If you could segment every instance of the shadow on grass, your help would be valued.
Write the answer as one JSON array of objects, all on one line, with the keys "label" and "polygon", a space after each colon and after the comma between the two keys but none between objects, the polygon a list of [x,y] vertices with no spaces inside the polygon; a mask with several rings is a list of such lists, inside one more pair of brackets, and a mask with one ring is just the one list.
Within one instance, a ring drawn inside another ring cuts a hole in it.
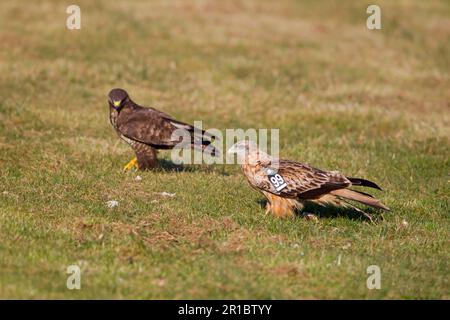
[{"label": "shadow on grass", "polygon": [[[326,205],[324,206],[309,202],[310,203],[306,203],[304,209],[301,211],[297,211],[297,217],[302,219],[302,213],[311,213],[315,215],[319,218],[331,219],[339,217],[343,217],[352,220],[357,220],[363,222],[370,222],[370,220],[361,213],[354,209],[350,207],[338,207],[330,205]],[[382,221],[384,216],[378,211],[368,207],[361,209],[362,210],[371,216],[374,222]],[[261,199],[257,201],[264,211],[268,200]]]},{"label": "shadow on grass", "polygon": [[225,176],[229,176],[230,174],[224,170],[224,166],[210,165],[182,165],[174,164],[172,161],[164,159],[159,159],[157,165],[156,170],[162,171],[175,172],[195,172],[212,173],[216,173]]}]

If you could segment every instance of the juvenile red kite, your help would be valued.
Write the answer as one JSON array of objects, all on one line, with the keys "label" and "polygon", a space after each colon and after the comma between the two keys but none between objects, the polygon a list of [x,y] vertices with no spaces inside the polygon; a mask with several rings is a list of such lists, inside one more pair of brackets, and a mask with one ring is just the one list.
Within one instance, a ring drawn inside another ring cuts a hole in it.
[{"label": "juvenile red kite", "polygon": [[348,189],[352,186],[360,186],[369,187],[381,190],[381,188],[373,182],[358,178],[349,178],[336,171],[326,171],[314,168],[306,164],[282,159],[277,159],[258,149],[256,143],[249,141],[240,141],[234,145],[227,151],[231,154],[236,153],[242,164],[243,172],[251,186],[264,194],[268,201],[266,213],[270,212],[277,217],[292,217],[296,209],[301,210],[306,202],[310,201],[322,205],[329,204],[339,206],[350,206],[358,211],[371,220],[371,216],[363,211],[351,205],[348,200],[356,201],[378,209],[390,210],[379,201],[370,195],[359,191]]}]

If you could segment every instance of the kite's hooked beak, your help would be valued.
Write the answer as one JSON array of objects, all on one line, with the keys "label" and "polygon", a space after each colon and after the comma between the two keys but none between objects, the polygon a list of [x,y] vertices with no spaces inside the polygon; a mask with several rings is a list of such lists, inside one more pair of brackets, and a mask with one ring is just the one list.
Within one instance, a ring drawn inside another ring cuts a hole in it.
[{"label": "kite's hooked beak", "polygon": [[116,108],[120,106],[121,102],[122,101],[113,101],[114,108],[115,106]]},{"label": "kite's hooked beak", "polygon": [[249,152],[248,151],[247,142],[243,141],[242,141],[235,143],[233,146],[228,149],[227,154],[233,154],[244,155]]}]

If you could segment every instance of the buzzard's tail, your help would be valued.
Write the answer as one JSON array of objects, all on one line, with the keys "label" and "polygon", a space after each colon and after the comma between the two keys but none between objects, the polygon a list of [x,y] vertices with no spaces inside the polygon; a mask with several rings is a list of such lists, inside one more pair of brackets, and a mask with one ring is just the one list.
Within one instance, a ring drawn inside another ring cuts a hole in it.
[{"label": "buzzard's tail", "polygon": [[192,137],[197,136],[201,137],[205,137],[214,141],[217,137],[210,133],[203,130],[197,128],[191,125],[190,125],[171,119],[171,123],[177,128],[186,130],[190,133]]},{"label": "buzzard's tail", "polygon": [[205,154],[215,157],[219,157],[220,155],[220,153],[218,149],[211,145],[211,141],[205,140],[200,141],[193,141],[193,143],[191,145],[194,150],[196,150],[200,151]]},{"label": "buzzard's tail", "polygon": [[371,181],[359,178],[351,178],[347,177],[347,178],[352,184],[353,185],[357,186],[361,186],[373,188],[380,190],[382,190],[377,184]]},{"label": "buzzard's tail", "polygon": [[390,209],[383,204],[382,204],[380,200],[373,198],[371,195],[353,190],[349,189],[339,189],[337,190],[331,191],[331,194],[346,199],[356,201],[375,208],[389,211]]},{"label": "buzzard's tail", "polygon": [[217,138],[209,133],[208,133],[203,130],[199,130],[192,126],[190,126],[191,143],[192,149],[200,151],[203,153],[215,157],[220,157],[220,151],[210,144]]}]

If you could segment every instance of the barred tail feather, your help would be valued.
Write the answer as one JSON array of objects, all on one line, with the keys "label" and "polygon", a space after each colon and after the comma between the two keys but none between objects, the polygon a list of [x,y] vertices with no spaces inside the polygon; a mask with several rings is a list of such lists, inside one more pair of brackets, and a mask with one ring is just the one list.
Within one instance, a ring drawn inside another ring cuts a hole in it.
[{"label": "barred tail feather", "polygon": [[191,145],[195,151],[196,150],[201,151],[202,153],[215,157],[219,157],[220,155],[220,153],[218,149],[213,146],[212,146],[210,141],[205,141],[201,144],[195,143]]}]

